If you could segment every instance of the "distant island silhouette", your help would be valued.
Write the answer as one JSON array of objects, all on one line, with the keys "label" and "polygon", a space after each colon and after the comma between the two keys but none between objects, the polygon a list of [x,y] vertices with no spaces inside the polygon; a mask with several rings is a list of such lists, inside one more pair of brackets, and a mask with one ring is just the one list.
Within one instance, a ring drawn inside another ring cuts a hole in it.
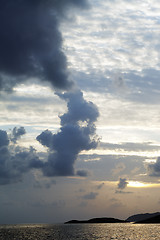
[{"label": "distant island silhouette", "polygon": [[136,224],[143,223],[143,224],[152,223],[160,223],[160,212],[155,212],[157,213],[149,213],[139,214],[133,215],[129,217],[125,220],[121,220],[116,218],[110,218],[106,217],[98,218],[94,218],[87,220],[71,220],[64,223],[65,224],[85,224],[90,223],[88,224],[97,223],[123,223],[132,222]]},{"label": "distant island silhouette", "polygon": [[72,220],[64,223],[67,224],[71,224],[86,223],[122,223],[127,221],[123,220],[112,218],[102,217],[104,218],[94,218],[87,220]]},{"label": "distant island silhouette", "polygon": [[148,219],[150,219],[157,216],[160,216],[160,212],[155,212],[157,213],[149,213],[139,214],[133,215],[131,216],[126,219],[127,222],[137,222],[144,221]]},{"label": "distant island silhouette", "polygon": [[150,224],[154,223],[152,224],[160,223],[160,215],[159,215],[149,218],[139,221],[135,222],[137,224]]}]

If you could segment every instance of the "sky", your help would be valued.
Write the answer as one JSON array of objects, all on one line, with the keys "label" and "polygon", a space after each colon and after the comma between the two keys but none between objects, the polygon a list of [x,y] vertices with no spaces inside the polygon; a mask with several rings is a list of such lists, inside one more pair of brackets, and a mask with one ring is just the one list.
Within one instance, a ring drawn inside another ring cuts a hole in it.
[{"label": "sky", "polygon": [[73,219],[88,219],[94,217],[113,217],[124,219],[134,214],[159,211],[160,203],[159,191],[160,187],[160,116],[159,104],[160,96],[160,50],[160,8],[158,0],[129,0],[64,0],[37,1],[25,0],[0,1],[0,131],[0,224],[29,223],[60,223]]}]

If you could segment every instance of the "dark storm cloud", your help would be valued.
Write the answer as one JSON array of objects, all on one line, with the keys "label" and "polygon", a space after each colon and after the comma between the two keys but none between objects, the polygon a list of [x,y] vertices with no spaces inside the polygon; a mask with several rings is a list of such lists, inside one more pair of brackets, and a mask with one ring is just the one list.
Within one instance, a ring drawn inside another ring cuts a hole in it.
[{"label": "dark storm cloud", "polygon": [[8,135],[7,135],[6,131],[0,130],[0,148],[4,146],[7,146],[9,143]]},{"label": "dark storm cloud", "polygon": [[117,184],[118,189],[125,189],[126,188],[128,183],[126,178],[120,178],[119,181],[118,186]]},{"label": "dark storm cloud", "polygon": [[[0,89],[5,90],[11,90],[13,86],[31,77],[35,77],[48,82],[54,87],[67,90],[71,85],[67,69],[67,63],[66,58],[62,50],[62,36],[59,30],[60,19],[66,17],[65,13],[72,7],[87,7],[87,0],[37,0],[33,1],[29,0],[13,0],[3,1],[0,2],[0,83]],[[66,93],[56,93],[60,98],[67,102],[68,112],[60,117],[61,123],[61,127],[58,133],[54,134],[48,130],[42,132],[36,139],[43,145],[49,148],[48,160],[44,162],[39,159],[33,151],[22,151],[19,147],[19,152],[11,155],[10,148],[6,148],[7,153],[6,158],[2,155],[4,162],[16,162],[18,158],[24,160],[18,162],[15,166],[11,166],[12,171],[9,171],[9,174],[16,172],[14,177],[19,179],[23,173],[33,168],[37,169],[41,169],[45,176],[68,176],[72,175],[87,176],[87,171],[82,170],[74,171],[74,164],[78,155],[83,150],[88,150],[96,148],[97,144],[97,138],[95,134],[96,129],[94,124],[99,115],[98,109],[92,102],[88,102],[83,98],[83,94],[79,89],[74,92]],[[14,144],[25,132],[24,128],[14,128],[11,135],[10,144]],[[2,167],[6,174],[9,168],[5,169],[6,164]],[[29,162],[24,166],[25,158]],[[5,141],[3,138],[3,145]],[[5,177],[7,180],[7,173]],[[12,180],[14,176],[11,176]]]},{"label": "dark storm cloud", "polygon": [[78,90],[71,94],[69,93],[62,94],[58,94],[60,97],[66,101],[67,101],[67,106],[69,111],[65,114],[60,117],[61,121],[61,124],[64,125],[71,123],[76,124],[74,123],[78,123],[78,121],[82,121],[82,122],[86,121],[88,122],[92,122],[96,121],[99,114],[97,109],[95,105],[91,102],[86,101],[83,97],[83,93],[80,91]]},{"label": "dark storm cloud", "polygon": [[[32,168],[36,168],[33,166],[33,162],[37,161],[38,163],[38,159],[34,150],[32,147],[29,149],[24,149],[16,145],[14,145],[15,143],[16,142],[11,139],[12,136],[8,135],[6,131],[4,131],[0,130],[0,185],[8,184],[17,182],[22,181],[23,175],[27,172]],[[19,137],[23,131],[19,131],[19,134],[15,137]]]},{"label": "dark storm cloud", "polygon": [[156,177],[160,177],[160,157],[158,157],[155,163],[150,164],[149,163],[147,167],[148,169],[148,174],[151,176]]},{"label": "dark storm cloud", "polygon": [[89,172],[85,170],[81,169],[83,170],[77,170],[76,175],[80,176],[81,177],[87,177],[89,174]]},{"label": "dark storm cloud", "polygon": [[[61,116],[60,117],[62,126],[57,134],[52,134],[49,130],[43,131],[36,139],[43,145],[49,148],[50,152],[48,159],[43,168],[44,175],[49,176],[62,176],[75,175],[74,164],[76,160],[79,153],[83,150],[88,150],[96,148],[98,142],[95,133],[96,129],[94,123],[97,119],[99,115],[97,108],[93,103],[84,100],[82,92],[77,90],[77,92],[58,95],[67,102],[68,112]],[[83,176],[87,176],[87,171],[78,170],[77,175]]]},{"label": "dark storm cloud", "polygon": [[17,182],[22,181],[23,175],[25,173],[29,171],[30,169],[28,163],[33,157],[33,153],[30,149],[30,151],[21,150],[15,153],[13,153],[10,149],[6,147],[2,147],[1,149],[0,147],[0,184],[6,184],[13,183]]},{"label": "dark storm cloud", "polygon": [[18,127],[20,128],[14,127],[11,134],[11,142],[12,140],[15,144],[16,142],[20,137],[26,133],[26,132],[24,128],[25,127]]},{"label": "dark storm cloud", "polygon": [[53,86],[62,89],[70,88],[71,82],[68,77],[66,58],[62,50],[62,37],[59,28],[60,19],[70,7],[86,7],[88,1],[84,0],[41,0],[42,1],[36,0],[35,1],[29,0],[2,0],[0,3],[0,73],[0,90],[11,90],[14,85],[31,77],[37,77],[44,81],[48,81]]},{"label": "dark storm cloud", "polygon": [[37,135],[37,140],[44,146],[49,147],[47,148],[52,148],[52,140],[53,136],[52,132],[47,129],[48,130],[43,131],[38,137]]}]

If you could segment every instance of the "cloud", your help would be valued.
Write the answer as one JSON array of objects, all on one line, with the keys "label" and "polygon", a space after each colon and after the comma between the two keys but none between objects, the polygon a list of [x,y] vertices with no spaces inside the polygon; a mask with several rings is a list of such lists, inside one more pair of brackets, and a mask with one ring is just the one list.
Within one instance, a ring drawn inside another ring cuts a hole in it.
[{"label": "cloud", "polygon": [[126,178],[120,178],[119,181],[118,186],[117,184],[118,189],[125,189],[126,188],[128,183]]},{"label": "cloud", "polygon": [[25,129],[23,128],[25,127],[19,127],[21,128],[14,127],[11,134],[11,142],[12,140],[15,144],[16,142],[20,137],[26,133]]},{"label": "cloud", "polygon": [[104,185],[104,183],[102,183],[98,185],[97,188],[99,191]]},{"label": "cloud", "polygon": [[36,180],[33,186],[35,187],[33,188],[47,188],[48,189],[52,187],[54,183],[55,186],[56,182],[55,180],[47,181],[41,181],[41,182],[37,180]]},{"label": "cloud", "polygon": [[97,107],[91,102],[86,101],[83,97],[83,93],[79,90],[76,91],[72,93],[59,94],[60,97],[66,101],[67,101],[67,106],[69,110],[68,112],[60,117],[62,125],[72,123],[74,124],[80,122],[78,121],[87,122],[93,122],[97,120],[97,118],[99,115]]},{"label": "cloud", "polygon": [[[0,89],[9,91],[17,84],[29,78],[34,77],[41,79],[41,81],[49,82],[55,88],[67,90],[72,86],[67,68],[67,61],[62,49],[62,36],[59,30],[60,19],[65,17],[70,7],[78,7],[83,8],[87,6],[87,0],[78,1],[76,0],[44,1],[18,0],[14,1],[10,0],[9,1],[0,3],[1,14],[0,19],[0,26],[2,30],[0,32],[0,49],[1,53],[0,60]],[[88,150],[96,148],[98,140],[95,134],[95,122],[99,115],[97,107],[91,102],[84,99],[83,93],[74,87],[73,92],[63,93],[57,93],[58,96],[67,103],[68,112],[60,116],[61,124],[60,130],[55,134],[48,130],[44,131],[36,138],[41,144],[49,149],[49,154],[47,160],[43,163],[34,153],[34,157],[30,159],[27,166],[23,168],[25,172],[32,168],[41,169],[45,176],[68,176],[72,175],[87,176],[88,172],[84,170],[79,170],[75,173],[74,164],[78,155],[83,150]],[[24,127],[18,128],[15,127],[12,131],[10,141],[14,145],[17,141],[25,132]],[[7,143],[7,139],[4,135],[2,144]],[[7,148],[8,154],[8,158],[11,158],[9,148]],[[20,148],[18,154],[23,155]],[[30,153],[25,151],[26,155]],[[18,166],[21,167],[21,162]]]},{"label": "cloud", "polygon": [[97,192],[91,192],[83,196],[83,199],[89,200],[93,200],[96,199],[96,198],[98,194]]},{"label": "cloud", "polygon": [[[79,153],[83,150],[88,150],[96,148],[98,143],[98,140],[95,134],[96,129],[94,123],[97,119],[99,115],[97,107],[92,103],[85,100],[81,91],[77,90],[77,92],[60,94],[59,96],[67,101],[68,112],[61,116],[60,115],[61,123],[61,127],[59,132],[55,134],[48,130],[44,131],[38,137],[37,135],[37,140],[44,146],[48,147],[50,152],[47,161],[44,165],[42,170],[45,176],[66,176],[75,175],[74,164],[76,160]],[[86,176],[87,172],[83,170],[78,170],[77,174],[81,176]]]},{"label": "cloud", "polygon": [[87,6],[87,1],[85,0],[80,1],[74,0],[47,1],[45,0],[40,1],[22,0],[9,0],[0,2],[0,44],[0,90],[10,91],[17,84],[29,78],[34,77],[41,79],[43,81],[48,82],[53,86],[60,89],[67,89],[71,86],[71,82],[69,79],[69,74],[67,70],[67,61],[62,49],[62,36],[59,30],[60,19],[65,16],[66,11],[71,7],[78,7],[83,8]]},{"label": "cloud", "polygon": [[[67,61],[62,49],[62,36],[59,30],[60,19],[65,17],[70,7],[78,7],[83,8],[87,6],[87,0],[78,1],[76,0],[45,1],[17,0],[14,1],[10,0],[6,2],[2,1],[0,4],[0,29],[0,49],[1,53],[0,60],[0,90],[10,91],[16,85],[29,78],[36,77],[42,81],[49,82],[51,86],[60,89],[68,90],[71,86],[71,82],[67,68]],[[21,176],[25,172],[32,168],[41,169],[45,176],[68,176],[72,175],[87,176],[88,172],[84,170],[79,170],[75,173],[74,164],[78,155],[83,150],[88,150],[96,148],[98,142],[95,133],[96,128],[94,124],[99,115],[97,107],[91,102],[86,101],[83,97],[83,93],[79,90],[74,90],[74,92],[62,93],[57,93],[58,96],[67,103],[68,112],[60,116],[61,123],[61,127],[58,133],[54,134],[48,130],[42,132],[37,138],[40,143],[49,149],[49,154],[47,159],[44,163],[35,155],[27,162],[25,167],[18,161],[19,167],[15,167],[11,166],[12,171],[16,170],[15,176]],[[23,158],[27,160],[33,151],[24,151],[19,147],[18,153],[11,154],[10,145],[6,149],[6,157],[5,162],[13,162],[17,159]],[[1,132],[3,139],[1,145],[7,144],[10,141],[14,145],[21,136],[25,134],[25,130],[23,127],[17,128],[15,127],[12,131],[9,141],[7,138],[7,133]],[[5,169],[6,179],[8,169]],[[22,166],[22,172],[19,171]],[[1,151],[1,156],[4,154]],[[15,147],[11,147],[15,150]]]},{"label": "cloud", "polygon": [[[8,184],[12,183],[16,183],[20,181],[22,181],[23,175],[29,171],[33,168],[38,167],[34,164],[33,166],[33,163],[37,162],[38,163],[39,161],[35,151],[31,146],[29,149],[25,149],[14,144],[17,142],[13,141],[12,140],[5,130],[4,131],[0,130],[0,185]],[[20,134],[17,135],[18,137],[22,134],[18,135]]]},{"label": "cloud", "polygon": [[[117,181],[117,175],[119,171],[119,176],[125,176],[126,179],[130,178],[135,179],[136,176],[136,180],[142,181],[142,177],[140,174],[145,172],[146,170],[144,164],[145,159],[146,161],[146,157],[127,155],[128,156],[122,155],[118,155],[98,154],[90,154],[90,155],[86,153],[81,153],[78,158],[78,160],[76,163],[76,167],[79,169],[85,169],[91,172],[95,179],[102,182],[105,181]],[[135,172],[134,173],[135,168],[139,169]],[[93,161],[88,161],[90,159]]]},{"label": "cloud", "polygon": [[116,190],[115,193],[118,194],[130,194],[134,192],[128,192],[120,190]]},{"label": "cloud", "polygon": [[78,170],[76,171],[76,175],[83,177],[87,177],[89,174],[90,173],[86,170],[85,170],[81,169],[83,170]]},{"label": "cloud", "polygon": [[28,162],[33,158],[33,154],[32,150],[18,150],[17,152],[13,153],[11,153],[10,149],[6,147],[2,147],[4,148],[0,148],[0,184],[5,185],[3,184],[15,183],[21,181],[22,181],[23,174],[24,174],[30,170],[30,168]]},{"label": "cloud", "polygon": [[139,152],[146,151],[155,151],[159,149],[159,146],[152,142],[145,142],[139,143],[141,142],[137,143],[139,142],[136,143],[132,142],[125,142],[117,144],[109,143],[105,142],[101,142],[99,145],[99,148],[113,150],[117,149],[116,150],[133,151]]},{"label": "cloud", "polygon": [[117,164],[113,170],[112,168],[112,174],[115,175],[119,174],[119,173],[124,171],[126,167],[124,163],[122,162],[121,162]]},{"label": "cloud", "polygon": [[149,176],[158,177],[160,176],[160,157],[158,157],[155,163],[148,164],[147,168]]},{"label": "cloud", "polygon": [[118,92],[123,93],[125,92],[123,91],[127,91],[127,88],[126,83],[124,77],[122,74],[123,73],[117,72],[115,73],[114,73],[112,77],[113,83],[113,85]]},{"label": "cloud", "polygon": [[9,142],[8,136],[6,131],[0,130],[0,148],[6,146],[8,146]]}]

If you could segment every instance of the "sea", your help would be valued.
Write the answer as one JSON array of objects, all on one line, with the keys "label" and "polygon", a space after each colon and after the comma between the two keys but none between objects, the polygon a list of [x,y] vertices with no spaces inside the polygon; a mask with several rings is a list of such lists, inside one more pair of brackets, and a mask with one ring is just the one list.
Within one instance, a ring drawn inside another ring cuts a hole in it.
[{"label": "sea", "polygon": [[143,224],[121,223],[104,223],[102,224],[40,224],[6,225],[0,225],[0,240],[77,240],[75,239],[84,240],[92,240],[96,239],[105,240],[160,240],[160,224]]}]

